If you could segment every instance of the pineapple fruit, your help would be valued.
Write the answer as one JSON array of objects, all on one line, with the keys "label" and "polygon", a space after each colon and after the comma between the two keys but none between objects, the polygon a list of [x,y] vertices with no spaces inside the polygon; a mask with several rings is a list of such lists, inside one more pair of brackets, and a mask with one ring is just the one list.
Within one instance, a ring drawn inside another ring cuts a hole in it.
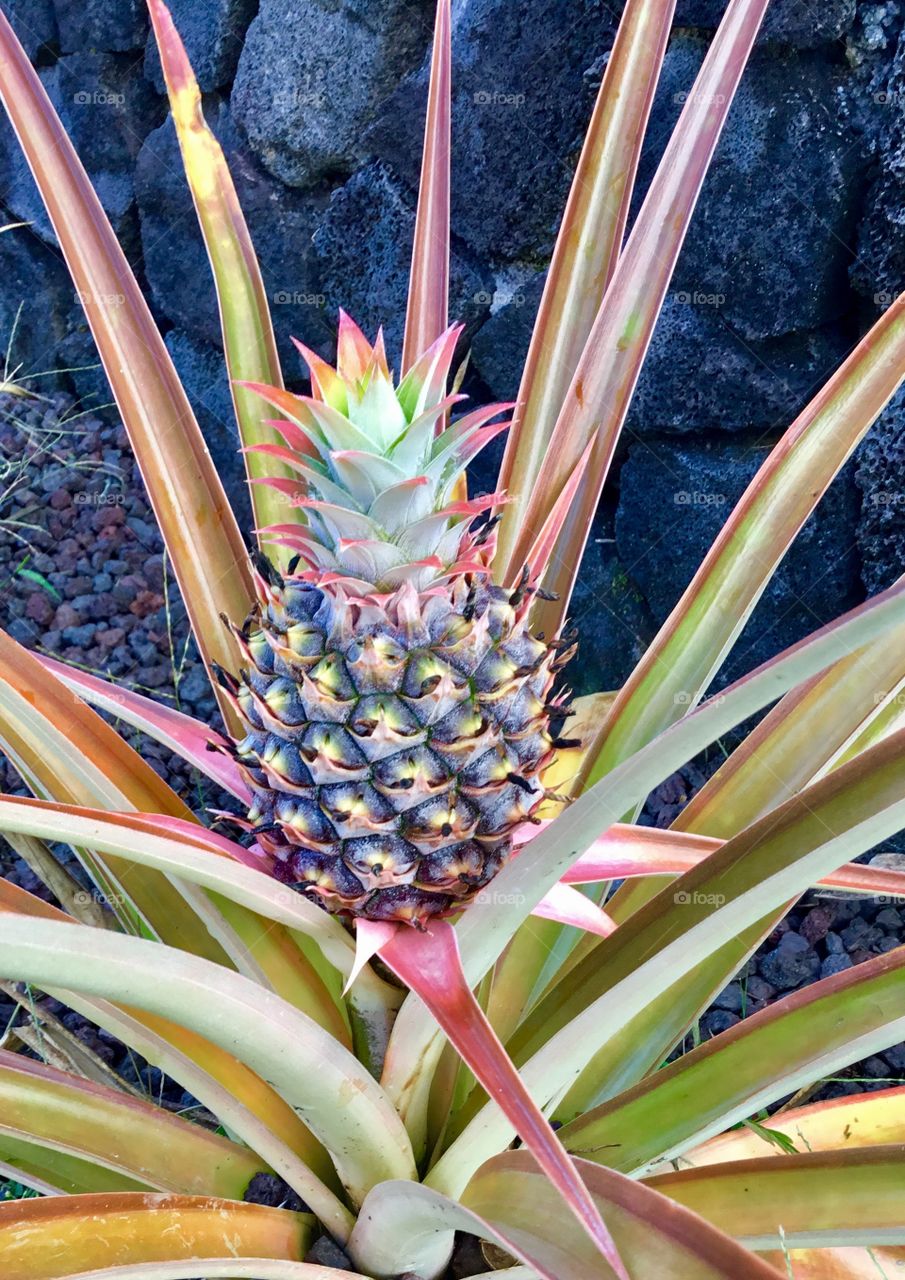
[{"label": "pineapple fruit", "polygon": [[273,874],[337,914],[424,926],[427,920],[456,913],[488,883],[512,853],[514,830],[532,818],[546,794],[541,778],[559,743],[552,727],[567,713],[565,692],[553,692],[557,674],[571,654],[564,641],[545,642],[528,627],[534,575],[507,590],[492,584],[489,573],[494,538],[492,518],[476,529],[475,519],[503,501],[499,494],[462,500],[464,466],[508,423],[491,422],[510,406],[492,405],[443,428],[449,409],[461,397],[445,394],[459,328],[448,329],[394,388],[380,334],[373,348],[350,319],[341,313],[336,370],[300,346],[311,375],[312,397],[299,397],[275,388],[253,388],[284,416],[273,424],[286,443],[261,447],[291,465],[303,483],[273,479],[289,502],[304,507],[308,523],[272,527],[268,535],[293,553],[285,575],[262,556],[255,561],[260,601],[236,635],[244,664],[238,679],[220,672],[248,734],[234,745],[235,757],[254,797],[245,825],[272,863]]}]

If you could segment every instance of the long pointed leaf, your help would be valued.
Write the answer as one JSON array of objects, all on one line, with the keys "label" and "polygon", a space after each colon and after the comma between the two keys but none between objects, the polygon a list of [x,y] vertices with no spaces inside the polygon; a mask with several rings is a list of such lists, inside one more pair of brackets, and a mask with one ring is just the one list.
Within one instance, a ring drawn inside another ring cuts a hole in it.
[{"label": "long pointed leaf", "polygon": [[620,252],[640,153],[675,8],[675,0],[632,0],[625,7],[598,95],[561,223],[525,365],[512,424],[507,439],[498,486],[512,495],[512,504],[503,511],[495,562],[510,567],[510,577],[517,577],[521,566],[509,561],[531,495],[544,467],[551,435]]},{"label": "long pointed leaf", "polygon": [[589,746],[579,781],[596,780],[677,718],[701,697],[746,621],[776,567],[831,480],[893,394],[905,374],[905,294],[884,315],[776,445],[752,481],[683,596],[617,698],[606,723]]},{"label": "long pointed leaf", "polygon": [[562,1131],[564,1142],[573,1153],[635,1175],[682,1154],[799,1087],[897,1042],[905,1033],[905,951],[900,948],[796,992],[705,1043],[623,1093],[569,1123]]},{"label": "long pointed leaf", "polygon": [[[791,691],[762,721],[705,787],[703,800],[696,797],[674,826],[724,837],[733,836],[825,771],[860,724],[874,714],[879,701],[905,677],[905,657],[898,633],[857,650],[799,688]],[[630,1085],[666,1058],[675,1045],[776,924],[790,904],[785,905],[715,951],[691,974],[664,990],[660,998],[644,1011],[625,1034],[633,1053],[619,1057],[617,1046],[594,1066],[614,1093]],[[631,880],[609,900],[608,909],[618,921],[626,919],[658,891],[657,881]],[[870,868],[842,870],[844,879],[867,884]],[[570,968],[582,957],[577,947],[556,980],[568,982]],[[899,892],[877,886],[875,893]]]},{"label": "long pointed leaf", "polygon": [[776,1153],[777,1147],[770,1135],[779,1133],[797,1150],[822,1151],[904,1143],[905,1139],[905,1085],[867,1093],[833,1098],[779,1112],[771,1116],[766,1126],[741,1126],[710,1140],[686,1153],[681,1164],[695,1167],[770,1156]]},{"label": "long pointed leaf", "polygon": [[75,1077],[19,1055],[0,1051],[0,1132],[45,1144],[84,1158],[88,1157],[160,1190],[241,1200],[253,1176],[268,1171],[267,1165],[248,1150],[156,1106]]},{"label": "long pointed leaf", "polygon": [[[172,789],[98,715],[40,665],[36,658],[0,631],[0,743],[33,791],[57,800],[105,807],[167,813],[190,819],[192,815]],[[175,886],[157,873],[118,864],[115,859],[100,863],[101,886],[128,925],[132,903],[142,922],[161,938],[188,951],[228,964],[228,956],[221,943],[208,932],[210,906],[196,896],[191,906]],[[95,860],[89,858],[89,869],[95,871]],[[198,909],[208,915],[203,925]]]},{"label": "long pointed leaf", "polygon": [[129,1193],[16,1201],[0,1205],[0,1259],[5,1280],[55,1280],[98,1265],[139,1263],[230,1254],[235,1257],[267,1256],[290,1261],[301,1260],[313,1238],[314,1219],[309,1215],[212,1198]]},{"label": "long pointed leaf", "polygon": [[75,1195],[102,1192],[143,1191],[152,1189],[132,1179],[104,1167],[92,1160],[81,1160],[66,1153],[20,1140],[5,1134],[0,1134],[0,1174],[24,1185],[43,1195]]},{"label": "long pointed leaf", "polygon": [[540,626],[553,635],[567,609],[579,562],[639,373],[707,170],[769,0],[731,0],[693,86],[603,298],[550,439],[543,486],[536,486],[519,522],[519,535],[506,566],[499,565],[504,581],[524,559],[528,547],[595,431],[599,433],[588,471],[588,479],[559,540],[555,569],[545,584],[560,596],[558,602],[538,612]]},{"label": "long pointed leaf", "polygon": [[[568,1090],[570,1116],[579,1113],[606,1086],[593,1069],[594,1058],[643,1009],[720,946],[805,889],[811,881],[897,831],[905,820],[905,731],[860,756],[746,830],[636,913],[574,971],[567,990],[539,1003],[509,1046],[529,1088],[541,1103],[560,1100]],[[510,1127],[495,1107],[485,1107],[430,1172],[429,1182],[443,1190],[459,1185],[482,1159],[495,1152]],[[581,1070],[580,1089],[573,1083]]]},{"label": "long pointed leaf", "polygon": [[418,359],[447,328],[450,260],[450,161],[451,139],[451,0],[437,0],[436,16],[422,164],[402,358],[402,371],[405,375]]},{"label": "long pointed leaf", "polygon": [[[160,0],[147,0],[185,170],[214,277],[220,313],[225,357],[249,481],[273,475],[291,477],[291,471],[253,451],[254,446],[278,441],[260,399],[237,382],[256,381],[282,387],[283,381],[266,293],[254,247],[221,146],[205,121],[200,92],[183,44],[166,5]],[[256,528],[301,517],[301,511],[285,503],[282,495],[266,485],[252,484],[251,497]]]},{"label": "long pointed leaf", "polygon": [[223,736],[200,721],[135,692],[43,655],[38,655],[38,661],[89,704],[107,712],[166,746],[243,802],[250,802],[250,794],[233,761],[221,752],[207,749],[207,743],[226,745]]},{"label": "long pointed leaf", "polygon": [[823,771],[905,677],[905,631],[860,649],[797,690],[791,691],[760,723],[696,795],[675,822],[674,829],[726,838],[779,804]]},{"label": "long pointed leaf", "polygon": [[[201,654],[207,663],[215,661],[229,668],[233,655],[220,618],[223,613],[240,624],[253,600],[252,580],[242,539],[204,441],[170,357],[108,219],[40,81],[6,19],[0,13],[0,94],[31,169],[84,308],[163,534]],[[214,683],[228,724],[233,712]]]},{"label": "long pointed leaf", "polygon": [[[459,1205],[418,1184],[389,1183],[375,1189],[369,1197],[352,1239],[361,1265],[379,1275],[391,1275],[401,1265],[415,1264],[416,1273],[431,1279],[437,1272],[419,1266],[421,1257],[430,1257],[437,1234],[459,1230],[487,1238],[524,1262],[545,1280],[612,1280],[612,1270],[596,1255],[589,1239],[571,1219],[562,1217],[556,1192],[527,1151],[513,1151],[487,1162],[474,1176]],[[602,1215],[612,1222],[614,1235],[633,1278],[650,1280],[777,1280],[777,1272],[706,1222],[645,1186],[590,1164],[579,1165]],[[410,1239],[409,1249],[398,1241]]]},{"label": "long pointed leaf", "polygon": [[352,1055],[307,1017],[270,992],[220,967],[151,942],[56,923],[10,917],[0,940],[0,971],[15,980],[54,985],[62,979],[68,989],[132,1004],[185,1025],[230,1051],[273,1084],[330,1152],[349,1194],[360,1201],[373,1184],[385,1178],[415,1176],[411,1150],[405,1131],[383,1092]]},{"label": "long pointed leaf", "polygon": [[[47,992],[116,1037],[182,1085],[275,1170],[311,1206],[337,1239],[344,1239],[351,1227],[351,1216],[336,1194],[339,1184],[328,1155],[291,1108],[273,1088],[228,1051],[171,1020],[48,985]],[[54,921],[75,927],[75,922],[49,904],[0,879],[0,914],[15,914],[28,921]]]},{"label": "long pointed leaf", "polygon": [[501,1106],[525,1144],[603,1258],[607,1260],[620,1280],[629,1280],[624,1265],[597,1208],[549,1125],[527,1091],[474,997],[463,974],[454,931],[447,923],[437,922],[425,936],[411,930],[400,930],[379,950],[383,959],[423,1000],[475,1076]]},{"label": "long pointed leaf", "polygon": [[650,1179],[647,1185],[692,1210],[751,1249],[842,1246],[905,1245],[905,1223],[902,1218],[902,1189],[905,1176],[905,1149],[900,1145],[840,1152],[808,1152],[663,1174]]}]

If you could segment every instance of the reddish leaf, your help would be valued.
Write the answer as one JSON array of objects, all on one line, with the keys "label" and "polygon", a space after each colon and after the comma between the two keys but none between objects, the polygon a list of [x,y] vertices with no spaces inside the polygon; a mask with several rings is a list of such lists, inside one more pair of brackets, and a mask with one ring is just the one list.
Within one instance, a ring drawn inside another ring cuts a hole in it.
[{"label": "reddish leaf", "polygon": [[566,1154],[549,1123],[525,1087],[520,1076],[496,1036],[467,983],[462,968],[455,932],[447,922],[436,922],[424,933],[408,928],[398,928],[392,940],[380,947],[381,958],[424,1002],[472,1072],[503,1112],[620,1280],[630,1280],[597,1207],[570,1158]]}]

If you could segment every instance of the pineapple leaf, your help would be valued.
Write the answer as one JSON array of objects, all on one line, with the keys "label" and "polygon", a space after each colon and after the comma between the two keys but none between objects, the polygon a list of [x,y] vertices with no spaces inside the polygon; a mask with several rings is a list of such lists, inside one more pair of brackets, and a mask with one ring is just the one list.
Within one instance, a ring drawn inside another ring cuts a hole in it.
[{"label": "pineapple leaf", "polygon": [[[36,181],[79,295],[142,473],[170,557],[201,654],[207,664],[228,665],[231,655],[219,615],[244,618],[253,600],[252,585],[244,544],[199,428],[164,343],[106,215],[42,85],[6,19],[0,13],[0,94]],[[231,724],[231,707],[215,687],[224,714]]]},{"label": "pineapple leaf", "polygon": [[402,373],[407,373],[420,355],[447,329],[450,258],[451,58],[451,0],[440,0],[437,5],[424,143],[402,360]]},{"label": "pineapple leaf", "polygon": [[[224,350],[239,434],[246,449],[274,441],[260,401],[243,383],[260,382],[282,387],[282,375],[264,283],[255,251],[222,148],[205,121],[200,92],[178,31],[163,0],[147,0],[186,175],[210,261],[220,308]],[[259,527],[277,520],[281,510],[272,490],[258,486],[251,491],[255,521]],[[258,454],[245,452],[249,482],[266,474],[266,467]]]},{"label": "pineapple leaf", "polygon": [[522,566],[509,560],[520,537],[521,523],[547,460],[551,434],[622,248],[626,220],[642,144],[672,22],[676,0],[629,0],[605,71],[556,242],[521,381],[516,410],[501,469],[499,486],[516,494],[515,504],[504,516],[499,537],[497,564],[517,578]]}]

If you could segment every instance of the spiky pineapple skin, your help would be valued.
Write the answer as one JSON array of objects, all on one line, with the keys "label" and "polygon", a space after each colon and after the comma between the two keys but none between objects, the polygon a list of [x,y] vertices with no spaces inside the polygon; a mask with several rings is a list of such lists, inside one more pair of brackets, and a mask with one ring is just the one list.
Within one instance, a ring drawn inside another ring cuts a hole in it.
[{"label": "spiky pineapple skin", "polygon": [[271,582],[261,604],[238,635],[245,661],[235,700],[249,732],[236,748],[236,758],[254,797],[248,821],[279,880],[316,899],[332,913],[424,926],[430,918],[456,913],[488,884],[512,853],[514,831],[533,816],[546,795],[540,777],[554,755],[551,702],[556,675],[570,654],[531,635],[524,606],[513,595],[472,574],[419,594],[409,585],[388,596],[361,599],[296,577]]}]

